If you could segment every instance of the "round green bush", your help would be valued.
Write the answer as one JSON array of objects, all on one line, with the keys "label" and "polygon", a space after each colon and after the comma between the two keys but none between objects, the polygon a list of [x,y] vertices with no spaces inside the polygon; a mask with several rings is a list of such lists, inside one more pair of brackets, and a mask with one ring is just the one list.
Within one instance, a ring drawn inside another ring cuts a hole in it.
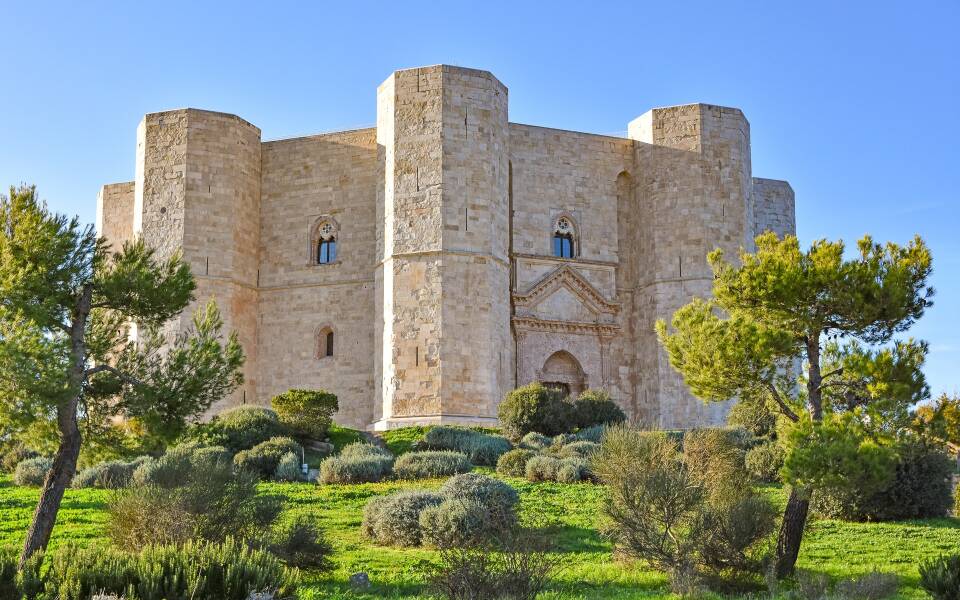
[{"label": "round green bush", "polygon": [[553,437],[549,449],[553,452],[558,452],[566,445],[580,440],[575,434],[569,433],[562,433]]},{"label": "round green bush", "polygon": [[17,465],[27,459],[38,457],[38,453],[20,444],[16,444],[11,447],[5,452],[0,460],[0,470],[7,473],[11,473],[15,470]]},{"label": "round green bush", "polygon": [[588,458],[599,448],[599,444],[590,441],[580,440],[563,445],[558,453],[561,458]]},{"label": "round green bush", "polygon": [[280,422],[276,412],[267,408],[252,406],[240,406],[221,413],[208,425],[213,431],[221,434],[225,440],[224,445],[232,452],[238,452],[255,446],[274,437],[286,435],[286,428]]},{"label": "round green bush", "polygon": [[555,481],[556,475],[561,463],[559,459],[549,456],[542,455],[531,458],[526,464],[525,473],[527,479],[532,482],[543,481]]},{"label": "round green bush", "polygon": [[466,454],[471,462],[476,465],[494,466],[501,455],[510,450],[512,446],[506,438],[502,436],[488,434],[464,427],[450,426],[438,426],[429,430],[424,437],[424,445],[430,448],[440,450],[450,450]]},{"label": "round green bush", "polygon": [[201,470],[211,465],[222,464],[232,464],[229,459],[224,458],[225,450],[221,447],[203,447],[193,444],[184,444],[169,448],[165,454],[159,458],[141,457],[135,460],[130,484],[138,486],[155,485],[165,488],[174,487],[181,484],[193,470],[197,469]]},{"label": "round green bush", "polygon": [[409,480],[416,479],[444,477],[471,471],[473,466],[467,456],[463,453],[451,451],[421,451],[417,452],[409,452],[400,456],[393,465],[393,473],[396,478]]},{"label": "round green bush", "polygon": [[303,480],[303,474],[301,464],[301,458],[293,452],[287,452],[280,460],[274,474],[274,479],[283,482],[295,482]]},{"label": "round green bush", "polygon": [[473,499],[448,498],[438,505],[425,508],[419,515],[419,524],[421,529],[422,541],[438,548],[462,547],[473,545],[482,541],[494,530],[500,521],[492,517],[487,507]]},{"label": "round green bush", "polygon": [[575,421],[576,427],[585,428],[597,425],[609,425],[626,422],[626,413],[613,401],[605,390],[588,389],[581,393],[574,403]]},{"label": "round green bush", "polygon": [[575,435],[578,440],[591,441],[599,444],[607,427],[606,425],[594,425],[584,428],[582,428],[575,433]]},{"label": "round green bush", "polygon": [[292,453],[298,456],[303,456],[303,449],[296,441],[288,437],[274,437],[251,448],[237,453],[232,460],[236,468],[250,471],[257,474],[261,479],[268,479],[274,474],[283,456],[288,453]]},{"label": "round green bush", "polygon": [[779,481],[779,474],[784,462],[784,452],[781,446],[775,441],[767,441],[747,450],[745,457],[745,466],[749,474],[758,482],[773,483]]},{"label": "round green bush", "polygon": [[376,445],[364,442],[356,442],[343,447],[338,455],[343,458],[368,458],[373,457],[392,458],[392,454],[386,449]]},{"label": "round green bush", "polygon": [[271,405],[280,420],[296,437],[320,440],[326,437],[332,421],[332,415],[339,409],[337,395],[321,390],[292,389],[271,399]]},{"label": "round green bush", "polygon": [[520,441],[520,446],[523,448],[538,450],[544,449],[550,447],[552,443],[552,438],[537,432],[529,432],[522,437]]},{"label": "round green bush", "polygon": [[954,469],[954,461],[940,448],[915,439],[898,443],[896,448],[898,459],[894,476],[884,488],[872,493],[865,493],[861,490],[845,488],[819,488],[814,492],[811,505],[820,516],[855,521],[884,521],[941,517],[946,515],[949,508],[953,505],[951,479]]},{"label": "round green bush", "polygon": [[19,486],[30,486],[37,487],[43,484],[48,471],[52,468],[52,459],[45,457],[34,457],[22,461],[16,466],[13,476],[13,482]]},{"label": "round green bush", "polygon": [[575,427],[576,417],[574,406],[558,392],[545,387],[537,381],[525,386],[519,387],[509,392],[499,406],[498,415],[504,430],[511,439],[518,439],[530,432],[539,432],[550,436],[570,431]]},{"label": "round green bush", "polygon": [[134,472],[144,461],[125,462],[121,461],[107,461],[79,471],[75,476],[71,484],[75,488],[89,488],[118,489],[130,485]]},{"label": "round green bush", "polygon": [[535,450],[524,448],[517,448],[507,452],[500,457],[497,463],[496,472],[501,475],[508,476],[521,477],[525,476],[525,470],[527,461],[538,454]]},{"label": "round green bush", "polygon": [[376,497],[369,501],[365,507],[361,528],[365,536],[380,545],[415,546],[420,544],[422,539],[419,519],[422,511],[428,507],[440,504],[444,499],[441,495],[433,492],[414,490],[406,490],[386,496]]},{"label": "round green bush", "polygon": [[365,483],[378,482],[390,474],[393,466],[393,457],[378,455],[357,456],[353,455],[345,456],[339,455],[326,458],[320,466],[319,482],[329,484],[335,483],[340,484]]},{"label": "round green bush", "polygon": [[589,463],[583,458],[572,457],[562,459],[555,473],[554,480],[560,483],[575,483],[583,481],[590,477]]},{"label": "round green bush", "polygon": [[473,500],[481,504],[493,515],[505,522],[509,522],[515,519],[515,508],[519,501],[519,497],[515,489],[507,483],[488,476],[476,473],[467,473],[452,477],[441,486],[438,492],[446,498],[465,500]]}]

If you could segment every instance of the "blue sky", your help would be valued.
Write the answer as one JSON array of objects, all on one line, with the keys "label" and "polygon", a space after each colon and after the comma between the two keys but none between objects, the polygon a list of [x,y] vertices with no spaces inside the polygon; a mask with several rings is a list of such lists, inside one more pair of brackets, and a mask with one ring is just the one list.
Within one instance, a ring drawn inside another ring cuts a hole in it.
[{"label": "blue sky", "polygon": [[394,69],[443,63],[488,69],[509,87],[511,121],[600,133],[623,133],[629,121],[652,107],[701,101],[742,108],[751,123],[754,176],[788,179],[796,190],[798,233],[804,243],[821,237],[851,241],[863,235],[905,243],[918,232],[934,250],[936,304],[910,333],[932,343],[927,375],[934,392],[960,392],[960,202],[956,179],[960,164],[960,2],[765,3],[713,2],[515,2],[290,3],[118,2],[50,3],[4,2],[0,8],[0,70],[5,84],[0,95],[0,185],[33,182],[54,209],[94,221],[96,193],[102,183],[133,180],[136,125],[144,113],[186,106],[236,113],[260,127],[266,140],[374,124],[376,87]]}]

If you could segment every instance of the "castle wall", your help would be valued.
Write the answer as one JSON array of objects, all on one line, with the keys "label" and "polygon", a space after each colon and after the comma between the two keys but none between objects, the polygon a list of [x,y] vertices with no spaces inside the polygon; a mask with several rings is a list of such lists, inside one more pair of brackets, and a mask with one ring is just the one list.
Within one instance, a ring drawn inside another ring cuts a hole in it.
[{"label": "castle wall", "polygon": [[686,427],[693,423],[712,425],[723,424],[729,403],[704,403],[693,397],[669,363],[651,330],[656,319],[669,320],[673,312],[696,296],[708,298],[712,285],[712,272],[706,260],[707,253],[720,246],[731,257],[750,240],[752,218],[749,125],[740,110],[701,104],[651,110],[629,124],[629,136],[639,142],[636,147],[638,169],[644,176],[638,187],[638,193],[651,227],[645,231],[641,249],[638,290],[635,296],[637,328],[636,342],[638,371],[642,379],[638,393],[644,398],[657,398],[648,417],[652,424],[666,428]]},{"label": "castle wall", "polygon": [[795,201],[793,189],[788,182],[780,180],[753,178],[753,191],[751,199],[753,209],[752,234],[756,236],[765,231],[772,231],[780,237],[796,234],[795,219]]},{"label": "castle wall", "polygon": [[99,235],[106,238],[113,251],[119,251],[125,241],[131,240],[133,236],[133,225],[135,181],[121,183],[109,184],[102,186],[97,198],[96,228]]},{"label": "castle wall", "polygon": [[[355,131],[263,143],[259,296],[260,358],[258,398],[265,400],[292,387],[329,390],[338,396],[340,409],[335,419],[343,425],[364,428],[374,421],[374,270],[377,262],[376,249],[377,148],[374,128]],[[337,260],[331,264],[317,264],[310,230],[318,220],[331,218],[339,225]],[[334,332],[334,356],[321,356],[318,335],[327,326]]]},{"label": "castle wall", "polygon": [[[113,245],[138,234],[164,258],[179,250],[197,278],[197,305],[213,297],[220,305],[227,329],[237,331],[247,356],[244,387],[213,410],[244,402],[266,404],[272,396],[293,387],[325,388],[341,400],[337,422],[360,428],[448,422],[494,424],[498,403],[510,388],[536,380],[565,385],[574,393],[586,387],[605,387],[633,419],[657,428],[722,424],[729,406],[693,399],[658,345],[653,327],[695,296],[708,297],[713,279],[705,255],[719,246],[731,257],[763,230],[794,233],[794,195],[787,182],[751,177],[749,125],[740,110],[702,104],[653,109],[630,123],[627,139],[509,123],[507,89],[489,72],[440,65],[394,72],[377,90],[377,128],[261,143],[259,129],[234,115],[188,109],[149,114],[139,125],[135,182],[105,185],[98,196],[97,228]],[[576,250],[572,258],[553,257],[553,234],[560,216],[573,221]],[[317,244],[321,230],[336,237],[337,259],[318,265]],[[188,329],[193,307],[168,327],[170,333]],[[327,331],[335,334],[332,356],[324,351]]]}]

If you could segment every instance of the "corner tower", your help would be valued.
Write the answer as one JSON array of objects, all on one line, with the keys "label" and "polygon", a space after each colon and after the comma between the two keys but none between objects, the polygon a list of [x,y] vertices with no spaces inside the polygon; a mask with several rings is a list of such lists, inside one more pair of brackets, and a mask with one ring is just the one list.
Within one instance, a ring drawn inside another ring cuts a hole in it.
[{"label": "corner tower", "polygon": [[495,423],[497,403],[513,385],[509,298],[510,292],[508,201],[508,126],[507,89],[490,72],[442,65],[394,72],[378,89],[377,138],[384,184],[378,200],[377,339],[376,373],[378,406],[376,428],[381,429],[402,424],[456,422]]},{"label": "corner tower", "polygon": [[693,397],[657,342],[651,326],[656,319],[669,320],[675,311],[695,297],[711,297],[713,276],[705,256],[719,246],[730,257],[736,257],[740,247],[752,248],[753,214],[750,137],[749,123],[739,109],[704,104],[692,104],[650,110],[630,123],[627,135],[637,142],[634,155],[639,172],[656,174],[641,181],[637,191],[643,213],[639,261],[638,320],[644,327],[638,327],[636,341],[639,402],[650,425],[665,428],[688,428],[691,424],[718,425],[724,422],[728,408],[726,403],[705,403]]},{"label": "corner tower", "polygon": [[259,263],[261,139],[259,129],[235,115],[192,109],[147,114],[138,126],[136,173],[134,188],[133,233],[138,235],[164,259],[179,250],[197,280],[196,302],[169,325],[172,333],[189,328],[195,309],[211,299],[216,300],[225,322],[225,331],[236,331],[246,356],[243,386],[212,409],[256,401],[257,359],[257,285]]}]

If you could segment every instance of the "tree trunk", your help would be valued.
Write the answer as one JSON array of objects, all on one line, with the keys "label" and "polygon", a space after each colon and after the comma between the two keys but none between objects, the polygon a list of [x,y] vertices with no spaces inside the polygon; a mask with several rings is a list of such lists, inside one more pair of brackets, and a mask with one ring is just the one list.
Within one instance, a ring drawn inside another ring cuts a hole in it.
[{"label": "tree trunk", "polygon": [[87,351],[85,343],[86,326],[92,303],[92,287],[88,284],[82,290],[74,310],[70,333],[72,363],[69,374],[72,396],[57,407],[57,420],[60,436],[60,444],[51,468],[45,479],[35,513],[27,533],[23,551],[19,561],[19,568],[23,568],[27,560],[37,551],[45,549],[49,541],[65,491],[74,476],[81,446],[82,438],[77,419],[77,410],[86,376],[87,362]]},{"label": "tree trunk", "polygon": [[775,561],[776,577],[783,578],[793,574],[796,561],[798,557],[809,508],[809,499],[796,489],[792,489],[784,513],[778,537]]},{"label": "tree trunk", "polygon": [[[58,409],[58,420],[61,424],[61,441],[51,469],[46,476],[35,513],[27,534],[23,551],[18,564],[22,570],[27,560],[36,552],[46,548],[52,532],[65,490],[71,482],[75,472],[81,445],[81,434],[76,420],[77,398]],[[62,426],[67,420],[67,430]]]}]

